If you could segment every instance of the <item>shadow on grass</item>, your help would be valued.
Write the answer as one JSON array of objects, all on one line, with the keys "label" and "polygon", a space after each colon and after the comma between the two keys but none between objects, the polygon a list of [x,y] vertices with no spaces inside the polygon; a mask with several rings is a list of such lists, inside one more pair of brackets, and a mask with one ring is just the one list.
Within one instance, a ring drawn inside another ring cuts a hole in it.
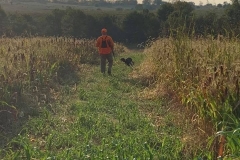
[{"label": "shadow on grass", "polygon": [[125,47],[130,50],[135,51],[143,51],[144,50],[144,46],[141,46],[141,44],[133,43],[135,44],[129,44],[127,43],[123,45],[125,46]]},{"label": "shadow on grass", "polygon": [[149,87],[149,83],[146,82],[139,78],[126,78],[122,79],[122,82],[127,83],[129,83],[134,86],[142,88],[143,86],[143,88],[148,87]]},{"label": "shadow on grass", "polygon": [[112,85],[115,89],[127,91],[128,89],[130,93],[131,91],[129,90],[136,89],[142,89],[148,87],[149,87],[149,83],[140,78],[137,78],[126,75],[128,74],[121,73],[123,74],[117,74],[112,76],[112,78],[110,78],[110,81]]},{"label": "shadow on grass", "polygon": [[[14,108],[14,109],[9,108],[4,105],[1,106],[0,119],[0,150],[4,149],[12,139],[20,133],[23,128],[23,127],[29,119],[30,117],[34,117],[39,116],[39,111],[40,109],[38,105],[37,106],[37,102],[34,106],[31,101],[32,101],[36,98],[33,99],[30,95],[22,95],[21,99],[19,99],[20,102],[10,105],[15,107]],[[4,111],[3,108],[6,108]],[[1,154],[0,157],[2,156]]]},{"label": "shadow on grass", "polygon": [[[15,137],[21,132],[26,124],[31,118],[35,117],[39,117],[46,109],[50,112],[54,112],[54,109],[52,107],[56,101],[59,101],[64,94],[68,94],[65,91],[67,86],[70,91],[76,83],[80,83],[80,77],[77,71],[68,64],[60,65],[57,73],[58,73],[57,77],[53,77],[45,84],[37,84],[37,82],[33,82],[29,86],[21,88],[20,90],[17,88],[12,88],[8,91],[12,93],[17,93],[16,95],[9,98],[7,95],[1,99],[0,104],[0,150],[4,150],[11,141]],[[0,152],[0,160],[2,155],[2,153]]]},{"label": "shadow on grass", "polygon": [[72,85],[79,82],[80,80],[80,78],[75,69],[74,66],[73,67],[70,63],[64,62],[66,63],[61,63],[59,66],[59,68],[57,72],[58,76],[57,74],[57,82],[61,85]]}]

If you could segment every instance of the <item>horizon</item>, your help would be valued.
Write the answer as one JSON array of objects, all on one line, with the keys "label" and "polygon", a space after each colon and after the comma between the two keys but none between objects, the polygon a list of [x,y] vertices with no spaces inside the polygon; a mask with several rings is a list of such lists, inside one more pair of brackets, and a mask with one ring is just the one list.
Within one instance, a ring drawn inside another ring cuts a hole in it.
[{"label": "horizon", "polygon": [[[210,4],[215,5],[220,4],[224,4],[224,2],[231,3],[231,1],[229,0],[183,0],[187,2],[192,2],[196,4],[194,5],[200,5],[198,4],[202,3],[202,5]],[[167,0],[169,1],[163,0],[165,2],[172,2],[177,0]],[[142,4],[142,0],[137,0],[138,2],[138,3]]]}]

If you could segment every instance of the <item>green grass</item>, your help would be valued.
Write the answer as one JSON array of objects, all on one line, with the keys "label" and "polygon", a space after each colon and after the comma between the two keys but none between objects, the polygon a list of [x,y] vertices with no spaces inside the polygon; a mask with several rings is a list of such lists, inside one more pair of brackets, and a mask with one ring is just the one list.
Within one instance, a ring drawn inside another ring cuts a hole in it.
[{"label": "green grass", "polygon": [[64,9],[67,7],[71,7],[77,9],[81,9],[85,10],[92,9],[96,9],[96,7],[92,6],[84,6],[68,4],[52,3],[46,3],[28,2],[13,2],[13,4],[1,2],[2,3],[0,3],[2,7],[6,12],[11,13],[16,13],[14,12],[23,13],[48,13],[55,9]]},{"label": "green grass", "polygon": [[[113,76],[103,76],[99,71],[99,67],[86,65],[84,73],[81,73],[80,81],[76,86],[67,84],[61,87],[61,95],[54,104],[43,106],[41,112],[38,116],[28,117],[28,121],[21,127],[21,131],[12,138],[6,138],[8,143],[0,149],[0,158],[5,160],[40,159],[46,159],[50,160],[57,159],[66,159],[70,160],[77,159],[91,159],[104,160],[109,159],[113,160],[136,159],[141,160],[154,159],[159,160],[164,159],[193,159],[193,155],[182,140],[186,127],[181,127],[174,122],[175,115],[168,111],[167,104],[164,100],[153,100],[141,99],[139,95],[146,87],[137,79],[129,75],[134,72],[138,72],[138,67],[145,56],[141,53],[131,53],[127,54],[122,54],[114,59]],[[123,57],[131,56],[135,61],[135,65],[134,69],[128,68],[119,59]]]},{"label": "green grass", "polygon": [[[128,12],[135,6],[121,6],[105,7],[101,6],[97,7],[93,5],[91,6],[82,5],[78,4],[51,3],[47,3],[29,2],[14,2],[11,4],[7,2],[0,2],[1,7],[8,13],[22,13],[27,14],[46,13],[50,13],[52,10],[57,9],[63,9],[63,10],[69,7],[76,9],[80,9],[85,12],[91,14],[92,14],[92,11],[96,12],[98,14],[102,14],[106,12],[108,13],[111,12],[115,14],[125,14],[126,10]],[[123,8],[124,11],[117,11],[116,8],[119,8],[117,7]]]}]

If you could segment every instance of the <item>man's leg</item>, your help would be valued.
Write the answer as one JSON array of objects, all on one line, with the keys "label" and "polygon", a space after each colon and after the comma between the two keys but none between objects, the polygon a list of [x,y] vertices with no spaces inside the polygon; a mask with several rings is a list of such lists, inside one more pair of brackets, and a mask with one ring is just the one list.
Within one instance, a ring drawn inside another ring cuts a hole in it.
[{"label": "man's leg", "polygon": [[111,71],[113,64],[113,58],[112,53],[108,54],[107,53],[108,67],[108,74],[111,75]]},{"label": "man's leg", "polygon": [[106,67],[106,55],[100,55],[101,59],[101,65],[100,63],[101,67],[101,73],[105,73]]}]

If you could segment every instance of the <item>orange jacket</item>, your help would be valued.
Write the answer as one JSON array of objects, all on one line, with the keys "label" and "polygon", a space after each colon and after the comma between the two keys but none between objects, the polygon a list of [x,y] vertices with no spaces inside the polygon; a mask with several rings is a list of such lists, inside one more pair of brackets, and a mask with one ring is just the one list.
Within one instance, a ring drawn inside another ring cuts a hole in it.
[{"label": "orange jacket", "polygon": [[[103,35],[99,37],[98,38],[96,43],[96,47],[98,47],[99,53],[100,54],[107,54],[111,53],[112,49],[113,51],[114,43],[111,37],[107,35]],[[107,47],[106,48],[102,48],[102,42],[105,41],[105,39],[107,43]]]}]

